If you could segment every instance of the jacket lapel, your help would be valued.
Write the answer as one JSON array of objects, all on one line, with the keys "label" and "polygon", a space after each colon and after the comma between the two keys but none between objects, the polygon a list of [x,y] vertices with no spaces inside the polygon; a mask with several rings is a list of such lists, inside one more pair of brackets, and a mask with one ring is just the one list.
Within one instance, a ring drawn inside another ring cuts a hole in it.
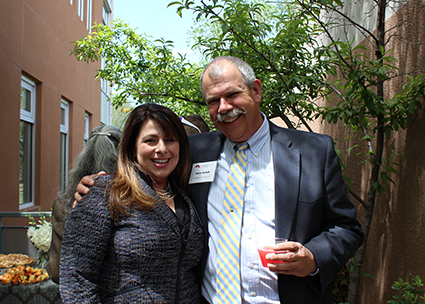
[{"label": "jacket lapel", "polygon": [[157,198],[157,202],[154,206],[153,211],[163,218],[164,221],[175,231],[177,235],[180,235],[180,229],[178,228],[177,221],[173,213],[167,205],[161,200],[153,189],[147,185],[145,181],[139,176],[137,176],[140,185],[144,192],[153,197]]},{"label": "jacket lapel", "polygon": [[[202,133],[203,137],[197,138],[197,136],[189,136],[192,159],[192,165],[200,162],[217,161],[221,151],[225,138],[221,132],[211,132],[209,133]],[[209,190],[211,183],[206,181],[205,183],[189,184],[188,189],[188,193],[198,212],[204,227],[208,227],[207,220],[208,222],[207,211],[207,202]]]},{"label": "jacket lapel", "polygon": [[275,222],[276,236],[286,238],[289,240],[291,236],[292,227],[296,212],[299,193],[300,169],[300,154],[298,149],[292,148],[292,141],[284,134],[283,129],[277,127],[272,123],[270,123],[271,137],[271,142],[275,175]]},{"label": "jacket lapel", "polygon": [[161,217],[162,217],[165,222],[173,229],[178,236],[180,236],[180,230],[178,226],[176,218],[174,215],[172,210],[163,202],[159,199],[158,203],[155,206],[153,210]]}]

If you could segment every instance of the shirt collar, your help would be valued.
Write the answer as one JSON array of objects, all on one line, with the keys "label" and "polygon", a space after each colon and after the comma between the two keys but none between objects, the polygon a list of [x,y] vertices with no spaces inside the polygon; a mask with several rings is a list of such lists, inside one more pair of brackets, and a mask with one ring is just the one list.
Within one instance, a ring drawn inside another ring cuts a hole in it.
[{"label": "shirt collar", "polygon": [[[258,157],[261,150],[265,143],[270,140],[270,136],[269,125],[268,121],[264,114],[265,113],[260,112],[263,118],[263,122],[261,126],[247,141],[249,145],[249,149],[255,157]],[[237,143],[233,142],[228,139],[226,139],[226,145],[228,145],[232,147],[234,147]]]}]

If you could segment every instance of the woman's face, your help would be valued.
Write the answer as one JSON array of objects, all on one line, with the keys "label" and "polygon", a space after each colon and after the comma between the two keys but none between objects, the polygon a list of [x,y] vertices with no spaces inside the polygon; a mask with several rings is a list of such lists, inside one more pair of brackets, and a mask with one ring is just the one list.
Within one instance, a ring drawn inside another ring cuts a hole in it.
[{"label": "woman's face", "polygon": [[167,188],[168,181],[168,177],[177,166],[179,159],[179,142],[173,137],[166,137],[162,128],[158,122],[153,120],[149,120],[144,123],[141,129],[136,142],[137,161],[142,168],[154,181],[156,187],[163,189]]}]

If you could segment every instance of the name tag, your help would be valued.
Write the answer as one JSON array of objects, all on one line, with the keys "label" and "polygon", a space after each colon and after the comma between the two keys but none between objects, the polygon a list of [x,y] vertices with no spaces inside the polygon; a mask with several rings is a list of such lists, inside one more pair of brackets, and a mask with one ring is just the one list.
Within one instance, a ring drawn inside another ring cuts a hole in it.
[{"label": "name tag", "polygon": [[214,179],[215,174],[217,165],[217,161],[212,161],[208,162],[205,162],[193,164],[189,180],[189,184],[201,183],[208,182],[212,182]]}]

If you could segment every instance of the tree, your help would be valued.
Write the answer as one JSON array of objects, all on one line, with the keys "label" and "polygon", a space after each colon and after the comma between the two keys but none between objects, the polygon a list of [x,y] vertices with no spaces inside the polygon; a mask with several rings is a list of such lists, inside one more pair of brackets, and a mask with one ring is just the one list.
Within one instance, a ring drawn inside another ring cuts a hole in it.
[{"label": "tree", "polygon": [[[262,1],[212,0],[207,4],[202,1],[198,4],[190,0],[170,2],[180,16],[185,9],[193,12],[204,27],[198,27],[194,32],[195,47],[202,51],[206,59],[220,55],[233,55],[244,59],[254,67],[256,74],[263,84],[263,98],[261,109],[269,117],[281,116],[289,128],[295,128],[302,124],[311,131],[309,123],[318,118],[333,123],[342,122],[351,134],[349,151],[366,147],[365,152],[360,152],[355,156],[360,165],[367,169],[368,181],[365,198],[350,189],[350,177],[346,176],[348,189],[353,196],[364,208],[362,226],[366,234],[365,245],[359,250],[349,266],[356,265],[350,274],[349,303],[357,303],[361,266],[374,211],[377,195],[383,192],[401,167],[400,155],[396,150],[384,156],[384,148],[388,139],[401,128],[405,128],[411,116],[420,108],[425,96],[425,77],[422,71],[414,71],[409,75],[398,75],[397,61],[386,48],[388,42],[397,35],[386,37],[385,8],[394,1],[375,0],[377,7],[377,32],[370,31],[342,12],[343,3],[339,0],[310,0],[276,1],[266,4]],[[119,89],[113,99],[114,105],[119,105],[130,96],[138,102],[153,101],[163,103],[178,111],[199,110],[203,104],[198,87],[200,66],[187,63],[182,56],[174,58],[170,49],[172,45],[171,41],[158,40],[153,43],[137,35],[123,23],[115,22],[111,28],[97,25],[91,35],[78,41],[73,51],[79,60],[97,60],[100,56],[106,59],[106,67],[98,72],[98,76],[107,79]],[[353,27],[363,33],[370,44],[355,46],[347,40],[338,40],[330,29],[340,25]],[[407,76],[407,80],[398,94],[391,96],[385,95],[385,86],[400,76]],[[330,40],[328,44],[321,43],[324,36]],[[331,19],[336,14],[345,21]],[[322,105],[321,99],[327,99],[331,103]]]},{"label": "tree", "polygon": [[208,59],[224,54],[236,56],[244,59],[253,66],[257,76],[263,82],[263,101],[260,109],[269,117],[280,116],[290,128],[297,127],[289,120],[288,115],[294,115],[310,130],[308,121],[312,121],[316,106],[311,100],[317,97],[326,74],[327,66],[316,60],[316,53],[309,51],[318,46],[315,39],[321,32],[317,24],[311,22],[311,17],[295,10],[291,3],[276,3],[272,5],[265,5],[259,1],[212,1],[214,5],[207,5],[201,1],[201,5],[196,6],[193,1],[172,2],[168,5],[180,5],[177,9],[178,14],[184,9],[193,10],[197,16],[197,20],[203,20],[212,26],[212,35],[202,35],[195,37],[195,47],[199,48]]},{"label": "tree", "polygon": [[[400,76],[397,72],[396,59],[390,56],[390,51],[386,50],[386,46],[395,35],[386,38],[385,15],[386,9],[393,1],[376,0],[377,26],[376,33],[370,31],[342,12],[343,2],[338,0],[307,1],[299,0],[291,2],[281,14],[272,16],[277,18],[275,23],[262,20],[260,11],[264,6],[255,2],[223,1],[213,1],[213,5],[202,4],[197,6],[191,0],[176,3],[180,9],[192,9],[200,16],[218,22],[222,29],[221,34],[216,37],[199,38],[198,44],[203,46],[207,55],[231,54],[245,59],[257,68],[257,73],[264,76],[266,96],[272,92],[278,92],[276,98],[267,101],[265,106],[272,110],[267,113],[278,114],[276,107],[290,109],[297,117],[299,113],[308,119],[310,113],[331,123],[343,122],[352,135],[349,139],[357,141],[348,150],[363,146],[361,142],[366,142],[366,152],[356,154],[360,164],[366,165],[369,170],[369,182],[366,199],[350,190],[357,201],[361,203],[365,211],[362,224],[366,236],[365,243],[357,252],[352,263],[358,267],[351,268],[348,302],[357,303],[361,268],[376,201],[376,196],[384,191],[388,181],[394,183],[390,176],[397,173],[401,165],[398,158],[402,156],[393,150],[389,156],[384,157],[384,148],[387,140],[401,128],[405,128],[411,117],[420,107],[425,95],[425,75],[420,75],[420,71],[410,71],[416,78],[409,76],[400,94],[388,98],[384,93],[384,86],[393,79]],[[371,43],[367,46],[354,46],[347,41],[337,40],[331,33],[330,28],[341,24],[353,27],[365,35],[365,39]],[[320,107],[310,102],[320,95],[329,100],[330,93],[336,94],[337,103],[333,106]],[[327,45],[319,45],[314,42],[319,39],[319,35],[326,36],[331,42]],[[333,13],[339,16],[338,20],[327,18]],[[328,75],[333,75],[337,80],[330,83]],[[288,3],[284,1],[274,1],[281,4]],[[417,3],[406,1],[404,5]],[[370,53],[374,54],[372,58],[368,57]],[[289,127],[293,126],[286,121]]]},{"label": "tree", "polygon": [[173,41],[162,39],[153,40],[152,38],[137,34],[136,31],[120,20],[116,20],[109,26],[98,24],[94,25],[91,34],[75,42],[75,47],[71,52],[77,59],[88,63],[103,58],[105,62],[104,67],[98,71],[96,77],[107,80],[115,89],[110,99],[114,107],[123,107],[129,100],[134,104],[146,102],[154,102],[163,104],[172,108],[177,114],[184,115],[206,113],[199,88],[198,82],[201,66],[197,64],[188,62],[184,55],[173,56]]}]

